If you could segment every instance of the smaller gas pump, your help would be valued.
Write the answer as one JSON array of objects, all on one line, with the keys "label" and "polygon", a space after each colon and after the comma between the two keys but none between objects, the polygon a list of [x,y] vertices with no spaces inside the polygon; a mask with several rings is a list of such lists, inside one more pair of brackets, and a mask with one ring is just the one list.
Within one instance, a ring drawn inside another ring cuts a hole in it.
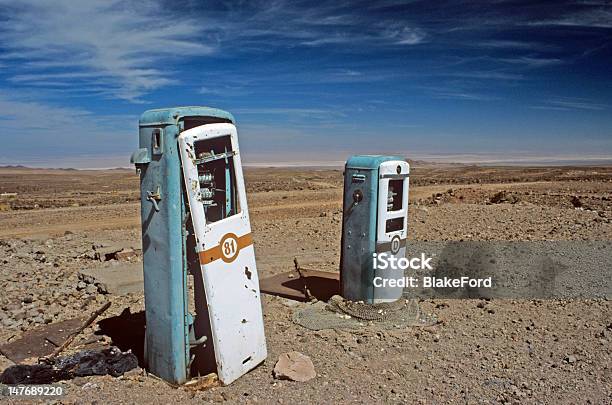
[{"label": "smaller gas pump", "polygon": [[[403,158],[395,156],[361,155],[350,157],[345,166],[344,181],[343,216],[340,276],[342,297],[349,300],[373,303],[394,301],[402,297],[403,287],[391,286],[384,280],[399,280],[405,276],[402,269],[374,265],[375,254],[382,258],[404,258],[406,254],[407,223],[409,180],[409,165]],[[375,278],[378,282],[376,287]]]}]

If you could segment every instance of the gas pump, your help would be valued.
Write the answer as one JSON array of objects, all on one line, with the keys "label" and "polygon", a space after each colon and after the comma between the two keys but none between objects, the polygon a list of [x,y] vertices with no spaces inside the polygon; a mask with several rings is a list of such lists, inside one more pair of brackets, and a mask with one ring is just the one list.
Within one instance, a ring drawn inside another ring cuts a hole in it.
[{"label": "gas pump", "polygon": [[402,297],[403,287],[385,285],[377,287],[374,282],[374,278],[399,280],[404,277],[403,270],[399,268],[374,268],[374,255],[401,258],[406,256],[406,248],[409,178],[409,165],[402,157],[373,155],[351,156],[345,165],[344,180],[343,214],[340,277],[342,296],[348,300],[374,303],[394,301]]},{"label": "gas pump", "polygon": [[[182,383],[192,376],[215,371],[222,383],[228,384],[261,363],[267,356],[258,278],[236,129],[233,117],[225,111],[204,107],[179,107],[146,111],[140,119],[140,148],[131,157],[140,174],[142,231],[146,324],[145,354],[148,370],[171,383]],[[188,284],[193,286],[193,296],[189,292]]]}]

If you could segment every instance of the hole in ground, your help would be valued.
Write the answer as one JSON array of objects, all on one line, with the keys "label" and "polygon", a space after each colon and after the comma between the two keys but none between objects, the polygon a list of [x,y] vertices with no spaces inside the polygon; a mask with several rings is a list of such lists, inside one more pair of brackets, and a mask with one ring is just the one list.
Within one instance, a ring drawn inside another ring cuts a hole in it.
[{"label": "hole in ground", "polygon": [[125,308],[119,316],[109,317],[98,322],[99,329],[95,335],[104,335],[111,338],[111,345],[117,346],[120,350],[124,351],[131,350],[134,355],[138,358],[138,363],[140,367],[144,367],[144,351],[145,329],[145,312],[143,311],[132,314],[129,308]]}]

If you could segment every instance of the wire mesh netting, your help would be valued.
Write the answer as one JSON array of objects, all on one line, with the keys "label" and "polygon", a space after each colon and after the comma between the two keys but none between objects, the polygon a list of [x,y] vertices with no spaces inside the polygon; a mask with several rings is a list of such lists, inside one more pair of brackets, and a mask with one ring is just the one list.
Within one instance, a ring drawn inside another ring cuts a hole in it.
[{"label": "wire mesh netting", "polygon": [[433,316],[422,312],[417,299],[401,299],[396,301],[372,304],[348,301],[335,294],[327,303],[319,301],[308,305],[304,308],[294,311],[292,318],[294,323],[311,330],[334,329],[354,329],[373,325],[385,329],[393,329],[411,327],[431,326],[438,321]]}]

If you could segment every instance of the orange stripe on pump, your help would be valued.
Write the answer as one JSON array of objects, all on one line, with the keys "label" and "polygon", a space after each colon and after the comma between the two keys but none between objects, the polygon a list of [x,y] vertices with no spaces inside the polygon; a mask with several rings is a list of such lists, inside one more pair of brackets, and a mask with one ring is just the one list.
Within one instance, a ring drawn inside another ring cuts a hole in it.
[{"label": "orange stripe on pump", "polygon": [[232,233],[228,233],[221,238],[220,243],[212,248],[199,252],[199,262],[203,265],[220,259],[227,263],[231,263],[237,258],[240,251],[241,250],[246,247],[253,244],[252,234],[249,233],[239,237]]}]

